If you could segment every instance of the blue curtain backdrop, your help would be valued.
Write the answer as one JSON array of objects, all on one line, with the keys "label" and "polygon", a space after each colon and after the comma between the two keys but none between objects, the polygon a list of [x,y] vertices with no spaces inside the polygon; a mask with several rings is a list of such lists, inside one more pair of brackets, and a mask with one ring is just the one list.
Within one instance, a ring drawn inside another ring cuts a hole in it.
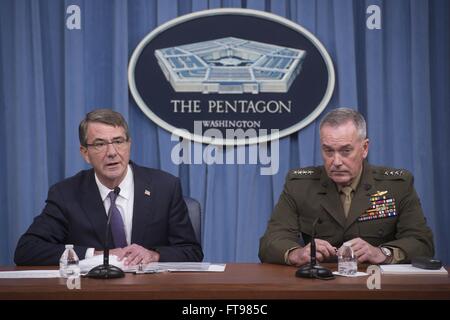
[{"label": "blue curtain backdrop", "polygon": [[[129,122],[133,139],[132,157],[137,163],[166,170],[181,178],[185,194],[198,199],[203,207],[203,244],[206,262],[257,262],[259,239],[282,189],[288,168],[321,164],[317,125],[319,119],[304,129],[280,141],[280,168],[278,174],[264,177],[259,174],[260,165],[173,165],[170,155],[173,145],[169,133],[158,127],[143,114],[129,94],[127,83],[127,64],[133,49],[146,34],[162,23],[181,15],[205,9],[225,7],[242,7],[270,12],[287,18],[307,28],[320,39],[330,53],[335,65],[337,82],[333,97],[326,111],[339,106],[352,106],[366,115],[371,143],[369,158],[372,163],[404,168],[412,171],[428,222],[434,232],[438,258],[450,264],[450,213],[447,202],[450,188],[449,150],[450,140],[450,71],[449,56],[450,10],[448,1],[402,0],[316,0],[281,1],[271,0],[224,1],[76,0],[0,0],[0,141],[1,145],[0,157],[0,264],[11,264],[16,241],[42,209],[50,185],[87,167],[78,152],[77,127],[84,114],[95,107],[110,107],[124,114]],[[82,30],[69,30],[65,27],[66,9],[71,3],[81,7]],[[382,12],[382,30],[366,29],[367,6],[377,4]]]}]

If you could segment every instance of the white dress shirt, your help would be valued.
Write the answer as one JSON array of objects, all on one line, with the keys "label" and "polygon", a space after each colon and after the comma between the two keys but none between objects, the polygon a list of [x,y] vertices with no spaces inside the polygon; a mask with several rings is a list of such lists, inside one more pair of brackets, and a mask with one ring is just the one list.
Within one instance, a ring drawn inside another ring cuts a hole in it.
[{"label": "white dress shirt", "polygon": [[[128,165],[127,170],[126,176],[119,185],[120,191],[119,195],[116,199],[116,205],[122,217],[124,223],[126,238],[128,245],[131,244],[132,222],[133,215],[134,195],[134,182],[133,173],[130,165]],[[95,180],[99,190],[105,209],[106,215],[107,215],[111,204],[108,195],[113,190],[103,185],[95,173]],[[91,258],[94,254],[95,248],[89,248],[86,252],[85,258]]]}]

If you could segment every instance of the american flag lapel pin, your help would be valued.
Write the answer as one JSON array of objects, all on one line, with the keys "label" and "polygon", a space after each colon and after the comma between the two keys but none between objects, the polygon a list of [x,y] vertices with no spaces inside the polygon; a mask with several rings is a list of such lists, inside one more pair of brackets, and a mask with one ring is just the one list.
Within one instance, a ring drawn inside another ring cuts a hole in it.
[{"label": "american flag lapel pin", "polygon": [[145,189],[144,193],[146,196],[150,196],[151,194],[151,192],[149,190]]}]

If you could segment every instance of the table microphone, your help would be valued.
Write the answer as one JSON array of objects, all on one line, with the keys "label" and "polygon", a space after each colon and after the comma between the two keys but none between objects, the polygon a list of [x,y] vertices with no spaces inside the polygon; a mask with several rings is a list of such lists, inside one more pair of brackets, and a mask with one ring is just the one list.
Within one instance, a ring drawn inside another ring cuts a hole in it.
[{"label": "table microphone", "polygon": [[[125,276],[123,270],[118,267],[109,264],[109,248],[108,243],[109,241],[110,227],[112,212],[111,208],[108,212],[106,227],[104,246],[103,257],[103,264],[95,267],[89,271],[86,277],[101,279],[121,278]],[[118,196],[120,192],[120,187],[114,188],[114,193]]]},{"label": "table microphone", "polygon": [[316,252],[315,235],[316,227],[317,223],[320,223],[320,219],[318,216],[314,221],[312,225],[312,232],[310,246],[311,246],[310,255],[310,263],[303,266],[298,269],[295,273],[296,277],[307,278],[315,278],[325,280],[329,280],[334,279],[333,273],[328,269],[324,267],[317,264],[316,259]]}]

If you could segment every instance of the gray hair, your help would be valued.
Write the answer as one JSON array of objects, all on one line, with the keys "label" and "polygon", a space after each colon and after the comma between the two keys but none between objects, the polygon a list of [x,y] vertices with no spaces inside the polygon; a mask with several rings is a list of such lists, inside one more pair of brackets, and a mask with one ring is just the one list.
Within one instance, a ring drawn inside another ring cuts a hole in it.
[{"label": "gray hair", "polygon": [[358,133],[359,138],[362,140],[366,139],[367,133],[366,122],[362,114],[355,110],[348,108],[337,108],[326,114],[324,118],[321,120],[319,128],[321,130],[324,125],[328,125],[332,127],[337,127],[346,123],[350,120],[354,124]]},{"label": "gray hair", "polygon": [[108,109],[98,109],[90,112],[86,114],[85,118],[80,122],[79,129],[79,140],[81,145],[85,147],[87,146],[87,134],[88,124],[92,122],[96,122],[105,124],[110,125],[116,127],[123,127],[126,135],[126,139],[129,140],[129,132],[127,123],[121,114],[115,111]]}]

